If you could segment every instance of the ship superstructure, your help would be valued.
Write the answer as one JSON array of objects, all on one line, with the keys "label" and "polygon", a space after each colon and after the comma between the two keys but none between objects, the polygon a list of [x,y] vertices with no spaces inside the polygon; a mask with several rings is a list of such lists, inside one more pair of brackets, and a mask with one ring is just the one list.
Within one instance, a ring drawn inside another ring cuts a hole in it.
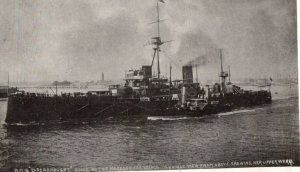
[{"label": "ship superstructure", "polygon": [[[126,71],[125,78],[125,86],[129,86],[133,89],[133,93],[138,96],[145,96],[149,97],[158,96],[166,96],[167,93],[170,93],[171,86],[172,84],[168,78],[161,75],[160,62],[160,56],[161,46],[166,43],[171,41],[173,40],[167,41],[163,41],[160,35],[160,22],[162,21],[160,18],[160,13],[159,4],[160,2],[164,3],[164,1],[157,0],[156,4],[157,20],[151,23],[152,24],[157,24],[157,34],[156,36],[151,38],[152,42],[147,45],[152,45],[153,47],[153,55],[151,63],[151,65],[145,65],[143,66],[139,69]],[[155,60],[157,65],[157,66],[154,65]],[[156,67],[157,72],[157,73],[154,72]]]}]

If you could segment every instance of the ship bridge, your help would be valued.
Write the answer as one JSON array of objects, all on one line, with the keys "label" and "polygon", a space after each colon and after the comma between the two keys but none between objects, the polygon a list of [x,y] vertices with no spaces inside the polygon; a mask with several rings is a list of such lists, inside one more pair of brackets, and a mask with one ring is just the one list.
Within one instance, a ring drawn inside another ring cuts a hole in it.
[{"label": "ship bridge", "polygon": [[134,70],[129,70],[126,72],[125,73],[125,77],[126,85],[130,86],[131,87],[142,87],[140,86],[147,87],[149,84],[149,80],[152,76],[152,67],[150,66],[142,66],[142,68]]},{"label": "ship bridge", "polygon": [[125,80],[143,80],[145,78],[144,75],[144,74],[142,70],[128,70],[130,71],[126,72],[125,76]]}]

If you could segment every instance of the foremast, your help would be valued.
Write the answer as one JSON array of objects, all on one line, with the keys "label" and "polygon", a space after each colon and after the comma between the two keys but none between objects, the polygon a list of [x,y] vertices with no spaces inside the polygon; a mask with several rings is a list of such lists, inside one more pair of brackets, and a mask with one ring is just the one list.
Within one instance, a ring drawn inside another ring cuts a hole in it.
[{"label": "foremast", "polygon": [[153,66],[153,65],[155,57],[157,57],[157,77],[159,80],[160,76],[160,60],[159,62],[160,55],[159,57],[160,51],[161,51],[160,46],[164,44],[165,42],[161,40],[160,33],[160,22],[163,20],[160,20],[159,3],[164,3],[164,1],[162,0],[157,0],[156,6],[157,14],[157,21],[153,22],[156,23],[157,23],[157,36],[152,38],[154,41],[152,43],[155,47],[153,48],[154,52],[152,61],[151,66],[152,68]]}]

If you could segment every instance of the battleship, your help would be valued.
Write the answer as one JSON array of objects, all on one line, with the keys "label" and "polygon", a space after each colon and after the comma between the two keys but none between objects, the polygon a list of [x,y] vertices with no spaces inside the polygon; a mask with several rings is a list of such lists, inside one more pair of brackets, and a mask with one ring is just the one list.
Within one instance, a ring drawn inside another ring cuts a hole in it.
[{"label": "battleship", "polygon": [[[220,59],[220,82],[210,85],[201,85],[197,82],[193,82],[193,65],[182,65],[182,80],[172,80],[172,66],[170,66],[170,74],[169,78],[161,76],[160,67],[160,56],[161,46],[169,41],[163,41],[160,35],[160,24],[161,20],[159,14],[159,3],[163,1],[158,0],[156,5],[157,13],[157,19],[155,22],[157,25],[157,35],[153,37],[151,43],[154,51],[151,64],[142,66],[140,69],[132,70],[128,70],[125,74],[125,85],[110,85],[108,90],[104,91],[90,91],[86,93],[77,92],[71,93],[53,94],[55,95],[33,93],[20,90],[8,95],[7,112],[5,121],[7,124],[26,123],[56,123],[73,122],[98,121],[102,122],[112,120],[125,120],[144,121],[153,116],[186,117],[199,117],[208,116],[222,112],[226,112],[243,107],[250,107],[264,104],[271,103],[272,99],[270,90],[261,90],[259,91],[245,90],[231,83],[230,78],[230,72],[223,71],[223,54],[221,48],[219,53]],[[154,67],[158,73],[154,74]],[[155,60],[157,65],[154,65]]]}]

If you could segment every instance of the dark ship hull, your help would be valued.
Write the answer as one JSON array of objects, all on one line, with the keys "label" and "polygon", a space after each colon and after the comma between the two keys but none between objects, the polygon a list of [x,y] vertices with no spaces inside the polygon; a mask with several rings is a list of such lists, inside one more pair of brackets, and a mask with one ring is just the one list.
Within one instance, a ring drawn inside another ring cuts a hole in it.
[{"label": "dark ship hull", "polygon": [[51,122],[74,121],[104,121],[113,119],[114,120],[145,120],[149,114],[169,106],[173,105],[178,101],[170,101],[144,102],[134,98],[131,99],[112,96],[98,96],[76,97],[68,96],[64,97],[60,96],[49,97],[31,96],[24,95],[26,96],[10,96],[8,99],[8,106],[7,110],[6,123],[21,123],[40,122],[44,123]]},{"label": "dark ship hull", "polygon": [[221,98],[205,103],[205,107],[201,109],[194,109],[187,106],[183,107],[179,105],[179,101],[170,99],[162,100],[144,101],[138,98],[124,98],[117,96],[88,96],[82,97],[62,96],[46,97],[27,95],[16,95],[8,97],[8,106],[7,110],[6,123],[10,124],[19,123],[50,123],[73,122],[85,122],[89,121],[100,122],[108,121],[112,120],[117,121],[146,121],[149,116],[170,116],[193,117],[200,117],[233,110],[242,107],[249,107],[262,104],[271,103],[271,94],[266,91],[258,91],[256,92],[232,95],[228,94]]}]

